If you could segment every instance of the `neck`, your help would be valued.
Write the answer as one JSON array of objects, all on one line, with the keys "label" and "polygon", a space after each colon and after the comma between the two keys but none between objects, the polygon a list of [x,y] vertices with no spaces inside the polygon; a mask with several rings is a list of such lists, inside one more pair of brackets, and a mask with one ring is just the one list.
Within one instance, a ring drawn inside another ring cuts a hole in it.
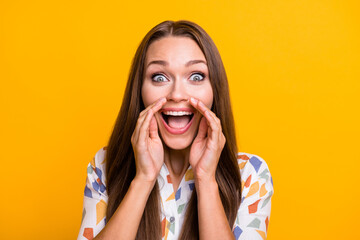
[{"label": "neck", "polygon": [[182,178],[188,168],[189,164],[189,160],[190,146],[187,148],[179,150],[172,149],[168,147],[165,144],[164,149],[164,161],[171,175],[176,178]]}]

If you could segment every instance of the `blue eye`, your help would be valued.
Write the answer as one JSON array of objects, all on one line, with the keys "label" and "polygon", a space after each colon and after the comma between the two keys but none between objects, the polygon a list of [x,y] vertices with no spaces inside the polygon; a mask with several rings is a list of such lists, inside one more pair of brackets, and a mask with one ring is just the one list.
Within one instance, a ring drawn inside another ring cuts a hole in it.
[{"label": "blue eye", "polygon": [[205,75],[204,74],[199,72],[200,73],[195,73],[191,76],[193,77],[192,80],[196,82],[201,81],[204,79]]},{"label": "blue eye", "polygon": [[[166,79],[167,78],[163,76],[165,75],[155,73],[155,75],[154,73],[151,77],[153,81],[158,82],[164,82]],[[160,77],[157,77],[158,76]]]},{"label": "blue eye", "polygon": [[[167,81],[167,78],[162,74],[158,73],[154,73],[151,77],[151,79],[155,82],[163,82]],[[190,79],[195,82],[199,82],[204,80],[205,76],[206,75],[200,72],[198,72],[193,74],[192,74]]]}]

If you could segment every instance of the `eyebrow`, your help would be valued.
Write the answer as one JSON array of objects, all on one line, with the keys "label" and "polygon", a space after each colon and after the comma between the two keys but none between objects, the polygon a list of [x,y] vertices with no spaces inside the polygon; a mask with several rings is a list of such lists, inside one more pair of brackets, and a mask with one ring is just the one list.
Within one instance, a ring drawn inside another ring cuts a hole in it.
[{"label": "eyebrow", "polygon": [[[202,63],[206,65],[208,64],[205,61],[201,60],[191,60],[184,65],[187,67],[188,67],[188,66],[200,63]],[[157,64],[165,66],[168,66],[168,62],[161,60],[153,60],[155,61],[151,61],[147,66],[148,67],[152,64]]]}]

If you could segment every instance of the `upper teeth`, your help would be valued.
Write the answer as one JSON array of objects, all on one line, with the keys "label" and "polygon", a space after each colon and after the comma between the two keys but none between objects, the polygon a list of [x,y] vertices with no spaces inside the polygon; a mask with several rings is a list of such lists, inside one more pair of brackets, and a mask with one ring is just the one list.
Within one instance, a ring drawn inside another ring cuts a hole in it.
[{"label": "upper teeth", "polygon": [[193,112],[179,111],[166,111],[162,112],[166,115],[179,116],[187,115],[191,115],[192,113]]}]

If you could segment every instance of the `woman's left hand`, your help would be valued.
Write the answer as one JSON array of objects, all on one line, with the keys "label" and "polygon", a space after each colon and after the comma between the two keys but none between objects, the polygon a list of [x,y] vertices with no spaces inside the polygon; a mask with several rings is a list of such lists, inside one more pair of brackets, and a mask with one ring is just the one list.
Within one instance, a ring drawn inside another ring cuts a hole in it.
[{"label": "woman's left hand", "polygon": [[211,180],[215,179],[215,174],[218,162],[226,141],[226,139],[222,131],[221,123],[217,116],[199,100],[192,98],[190,100],[190,104],[200,112],[203,116],[200,121],[197,135],[194,140],[191,147],[190,151],[189,162],[193,169],[195,178],[197,180]]}]

